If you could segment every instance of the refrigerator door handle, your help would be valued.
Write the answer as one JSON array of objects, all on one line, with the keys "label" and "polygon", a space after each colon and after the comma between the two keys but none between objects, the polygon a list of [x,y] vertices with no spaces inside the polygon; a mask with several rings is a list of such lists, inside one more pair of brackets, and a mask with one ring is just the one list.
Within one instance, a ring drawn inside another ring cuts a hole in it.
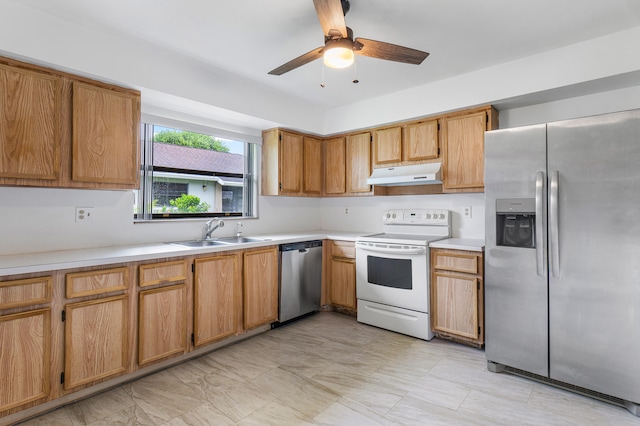
[{"label": "refrigerator door handle", "polygon": [[558,202],[559,180],[558,170],[551,173],[551,179],[549,191],[549,230],[550,238],[551,266],[553,277],[558,278],[560,274],[559,259],[559,245]]},{"label": "refrigerator door handle", "polygon": [[544,184],[545,174],[542,170],[536,173],[535,194],[535,211],[536,217],[535,230],[536,259],[537,275],[541,276],[545,275],[544,253],[545,245],[543,239],[544,232],[543,211],[544,213],[543,204]]}]

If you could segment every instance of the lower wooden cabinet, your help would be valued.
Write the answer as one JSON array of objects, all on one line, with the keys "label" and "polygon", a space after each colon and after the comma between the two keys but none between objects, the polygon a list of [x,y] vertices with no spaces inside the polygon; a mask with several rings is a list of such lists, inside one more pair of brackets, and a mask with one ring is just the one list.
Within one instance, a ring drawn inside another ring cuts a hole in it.
[{"label": "lower wooden cabinet", "polygon": [[329,298],[332,305],[355,311],[357,309],[356,290],[355,243],[348,241],[330,241],[330,247],[329,266],[328,264],[330,284]]},{"label": "lower wooden cabinet", "polygon": [[138,364],[142,366],[152,362],[185,353],[187,349],[187,333],[186,284],[172,285],[139,292],[139,302],[138,313],[139,317],[138,332]]},{"label": "lower wooden cabinet", "polygon": [[0,412],[45,398],[50,394],[50,370],[51,308],[45,308],[8,315],[0,315]]},{"label": "lower wooden cabinet", "polygon": [[64,389],[68,390],[78,386],[126,372],[128,368],[128,339],[129,333],[128,318],[129,312],[128,295],[124,294],[119,296],[107,297],[81,302],[67,304],[65,308],[66,317],[65,324]]},{"label": "lower wooden cabinet", "polygon": [[138,294],[138,365],[144,366],[150,363],[185,353],[188,349],[187,342],[187,259],[139,265],[138,284],[141,289]]},{"label": "lower wooden cabinet", "polygon": [[199,346],[210,343],[235,334],[241,330],[242,312],[242,281],[240,265],[241,261],[241,253],[234,252],[196,259],[195,263],[194,288],[194,345]]},{"label": "lower wooden cabinet", "polygon": [[438,336],[456,340],[476,346],[482,346],[484,342],[483,252],[443,249],[431,249],[431,316],[432,328]]},{"label": "lower wooden cabinet", "polygon": [[249,329],[278,320],[278,248],[272,247],[249,250],[244,253],[244,263],[243,267],[244,275],[244,295],[243,299],[244,315],[244,328]]}]

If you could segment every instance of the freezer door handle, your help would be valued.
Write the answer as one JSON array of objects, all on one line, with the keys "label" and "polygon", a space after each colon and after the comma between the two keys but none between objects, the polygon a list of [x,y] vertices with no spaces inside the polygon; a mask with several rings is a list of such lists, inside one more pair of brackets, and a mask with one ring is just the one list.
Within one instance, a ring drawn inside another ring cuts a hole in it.
[{"label": "freezer door handle", "polygon": [[552,276],[557,278],[560,274],[559,255],[559,227],[558,208],[559,176],[558,171],[551,172],[551,180],[549,190],[549,224],[550,244]]},{"label": "freezer door handle", "polygon": [[536,216],[535,231],[536,260],[537,272],[538,276],[543,276],[546,274],[544,260],[544,249],[545,245],[543,239],[544,234],[543,229],[544,225],[543,218],[544,207],[543,202],[545,173],[541,171],[536,172],[535,201],[535,212]]}]

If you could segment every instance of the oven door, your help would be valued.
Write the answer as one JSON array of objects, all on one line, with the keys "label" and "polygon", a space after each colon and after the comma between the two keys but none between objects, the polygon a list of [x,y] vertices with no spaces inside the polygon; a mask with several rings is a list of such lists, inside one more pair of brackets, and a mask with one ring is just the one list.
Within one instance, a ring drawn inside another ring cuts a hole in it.
[{"label": "oven door", "polygon": [[356,245],[356,294],[358,299],[365,300],[426,313],[429,313],[429,291],[428,274],[429,264],[428,247],[424,246],[373,242],[364,242],[358,241]]}]

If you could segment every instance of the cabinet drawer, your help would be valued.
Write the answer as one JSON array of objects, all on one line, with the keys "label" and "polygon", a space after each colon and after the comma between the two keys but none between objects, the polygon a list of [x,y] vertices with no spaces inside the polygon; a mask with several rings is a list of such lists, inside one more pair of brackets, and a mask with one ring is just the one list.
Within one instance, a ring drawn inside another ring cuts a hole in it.
[{"label": "cabinet drawer", "polygon": [[0,309],[5,309],[51,302],[51,296],[52,276],[46,277],[32,278],[28,279],[9,281],[0,283]]},{"label": "cabinet drawer", "polygon": [[435,252],[433,258],[433,269],[439,269],[460,272],[474,274],[480,273],[479,264],[479,255],[473,254],[461,253]]},{"label": "cabinet drawer", "polygon": [[355,259],[355,245],[353,242],[339,241],[332,241],[332,246],[331,255],[337,257],[351,258]]},{"label": "cabinet drawer", "polygon": [[139,287],[145,287],[158,284],[182,281],[186,280],[187,270],[187,264],[186,260],[180,260],[178,261],[174,261],[159,263],[144,265],[140,265],[139,270]]},{"label": "cabinet drawer", "polygon": [[72,298],[124,290],[128,288],[129,278],[129,269],[125,267],[111,269],[67,274],[66,279],[66,294],[67,298]]}]

